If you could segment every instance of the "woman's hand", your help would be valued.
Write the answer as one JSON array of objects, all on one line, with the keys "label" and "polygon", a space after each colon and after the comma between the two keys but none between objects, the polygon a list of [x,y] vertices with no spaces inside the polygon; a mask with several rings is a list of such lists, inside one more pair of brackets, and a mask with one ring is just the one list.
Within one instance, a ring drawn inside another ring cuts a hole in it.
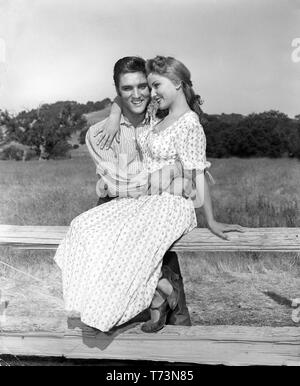
[{"label": "woman's hand", "polygon": [[120,143],[120,131],[121,109],[121,103],[120,98],[116,97],[114,101],[111,108],[110,114],[106,121],[104,125],[95,131],[94,137],[98,136],[96,144],[99,145],[102,150],[105,146],[108,150],[109,149],[115,137],[117,142]]},{"label": "woman's hand", "polygon": [[241,226],[237,224],[231,224],[221,223],[214,220],[213,220],[208,223],[208,226],[212,233],[213,233],[217,236],[225,240],[229,240],[229,238],[225,233],[234,231],[241,232],[245,232],[245,229]]},{"label": "woman's hand", "polygon": [[120,143],[120,138],[119,121],[116,125],[115,119],[112,119],[109,117],[104,125],[96,130],[94,136],[97,137],[97,145],[99,145],[102,150],[105,146],[107,150],[108,149],[109,149],[115,137],[117,142]]}]

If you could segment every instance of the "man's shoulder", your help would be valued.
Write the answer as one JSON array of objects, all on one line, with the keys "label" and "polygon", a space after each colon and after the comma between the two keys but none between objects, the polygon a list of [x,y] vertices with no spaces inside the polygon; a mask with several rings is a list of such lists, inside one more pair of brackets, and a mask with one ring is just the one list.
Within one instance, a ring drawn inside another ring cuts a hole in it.
[{"label": "man's shoulder", "polygon": [[88,143],[94,144],[95,142],[95,136],[97,132],[100,128],[104,126],[107,120],[107,118],[90,126],[86,133],[85,140],[86,144],[90,144]]},{"label": "man's shoulder", "polygon": [[105,119],[90,126],[87,132],[91,134],[95,134],[97,130],[104,126],[108,118]]}]

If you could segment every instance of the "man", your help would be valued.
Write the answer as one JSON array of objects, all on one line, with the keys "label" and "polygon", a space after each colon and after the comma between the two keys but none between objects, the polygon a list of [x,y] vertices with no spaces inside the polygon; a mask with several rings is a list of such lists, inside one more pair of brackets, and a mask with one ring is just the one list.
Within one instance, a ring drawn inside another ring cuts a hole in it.
[{"label": "man", "polygon": [[[86,137],[86,141],[91,155],[96,165],[106,162],[116,165],[116,170],[118,167],[119,155],[126,153],[130,156],[133,153],[136,158],[135,162],[128,162],[128,173],[133,174],[138,172],[139,160],[139,153],[135,152],[136,146],[136,138],[144,128],[146,111],[150,98],[150,93],[146,77],[145,62],[143,59],[136,57],[126,57],[119,60],[114,67],[114,81],[117,93],[122,100],[122,115],[120,125],[120,137],[118,143],[115,139],[109,149],[102,149],[97,145],[98,139],[95,135],[99,132],[99,128],[105,125],[105,121],[100,122],[92,126],[88,131]],[[163,261],[163,266],[166,265],[175,273],[179,281],[180,285],[179,301],[174,311],[169,314],[167,324],[183,325],[190,326],[191,322],[186,302],[182,278],[177,256],[175,252],[168,251],[165,255]],[[113,193],[113,189],[104,182],[100,175],[96,190],[99,197],[98,205],[108,202],[114,198]]]},{"label": "man", "polygon": [[[97,136],[105,126],[106,120],[91,126],[86,135],[86,143],[90,153],[96,165],[99,177],[96,190],[99,197],[98,205],[108,202],[117,196],[116,192],[116,188],[113,183],[113,178],[110,181],[109,177],[116,176],[122,168],[121,164],[125,162],[126,172],[130,175],[138,174],[141,161],[137,147],[136,138],[144,130],[146,109],[150,99],[150,92],[146,77],[145,62],[142,58],[136,57],[124,57],[116,62],[114,69],[114,81],[117,93],[122,101],[122,113],[118,140],[114,139],[110,147],[106,146],[106,149],[99,145],[99,140]],[[162,272],[170,270],[176,279],[179,290],[178,304],[174,310],[170,312],[166,324],[191,326],[191,321],[186,302],[183,283],[178,258],[175,252],[168,251],[164,256]],[[205,202],[204,209],[207,221],[209,226],[214,233],[223,238],[227,238],[224,234],[225,231],[237,230],[234,226],[228,226],[224,224],[217,223],[213,217],[209,191],[206,182],[205,189]],[[105,165],[109,165],[106,169]]]}]

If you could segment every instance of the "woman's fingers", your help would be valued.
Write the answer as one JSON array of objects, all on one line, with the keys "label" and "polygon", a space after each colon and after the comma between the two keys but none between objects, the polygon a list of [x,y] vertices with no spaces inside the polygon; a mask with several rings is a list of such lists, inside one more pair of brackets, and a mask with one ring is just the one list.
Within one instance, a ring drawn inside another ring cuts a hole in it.
[{"label": "woman's fingers", "polygon": [[237,231],[240,232],[244,233],[245,231],[246,233],[246,229],[245,228],[241,226],[236,224],[235,226]]},{"label": "woman's fingers", "polygon": [[102,150],[105,146],[107,150],[108,149],[110,148],[114,138],[112,135],[108,134],[103,132],[104,133],[99,134],[99,138],[97,140],[96,144],[101,146],[100,147]]},{"label": "woman's fingers", "polygon": [[112,135],[108,135],[106,143],[106,149],[109,149],[111,147],[114,137]]},{"label": "woman's fingers", "polygon": [[243,233],[245,232],[245,229],[241,226],[237,224],[223,224],[227,227],[224,230],[224,232],[228,232],[235,231]]},{"label": "woman's fingers", "polygon": [[229,237],[224,233],[220,231],[218,232],[213,232],[215,235],[225,240],[229,240]]},{"label": "woman's fingers", "polygon": [[102,141],[106,134],[103,132],[101,133],[99,133],[96,143],[98,146],[101,142],[102,144]]},{"label": "woman's fingers", "polygon": [[104,128],[103,130],[103,127],[99,127],[101,128],[97,128],[94,134],[94,137],[98,136],[99,134],[103,132]]},{"label": "woman's fingers", "polygon": [[104,147],[108,148],[107,143],[109,135],[107,134],[105,134],[101,141],[100,146],[101,149],[105,148]]},{"label": "woman's fingers", "polygon": [[230,232],[234,231],[241,232],[245,232],[245,228],[237,224],[228,224],[218,223],[214,223],[210,228],[213,233],[217,236],[225,240],[230,240],[229,236],[224,233],[226,232]]}]

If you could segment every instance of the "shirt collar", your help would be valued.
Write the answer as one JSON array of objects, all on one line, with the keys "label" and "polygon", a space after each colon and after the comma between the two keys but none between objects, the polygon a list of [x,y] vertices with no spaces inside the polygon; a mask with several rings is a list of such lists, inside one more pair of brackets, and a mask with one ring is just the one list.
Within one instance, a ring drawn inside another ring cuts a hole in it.
[{"label": "shirt collar", "polygon": [[[128,127],[133,127],[132,123],[127,119],[127,117],[122,114],[120,120],[120,125],[123,126],[121,125]],[[144,119],[137,127],[140,127],[146,125],[146,115]]]}]

